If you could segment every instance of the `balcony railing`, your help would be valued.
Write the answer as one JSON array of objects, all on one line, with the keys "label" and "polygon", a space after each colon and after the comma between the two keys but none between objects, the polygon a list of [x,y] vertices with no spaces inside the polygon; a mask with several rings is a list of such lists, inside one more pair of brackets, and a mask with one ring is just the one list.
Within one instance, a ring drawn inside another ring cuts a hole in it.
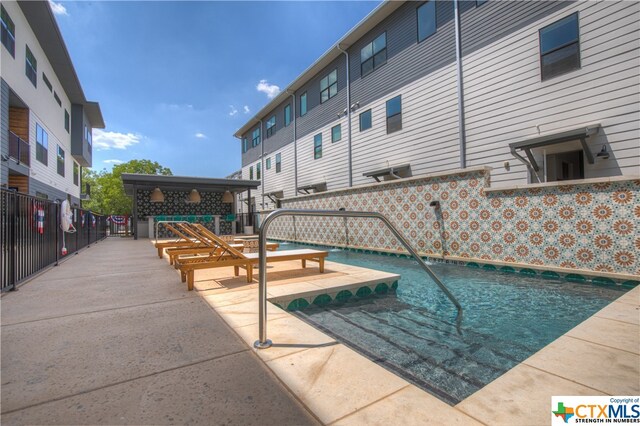
[{"label": "balcony railing", "polygon": [[19,163],[24,165],[28,167],[30,166],[30,148],[29,143],[23,140],[13,132],[9,131],[9,156],[14,159]]}]

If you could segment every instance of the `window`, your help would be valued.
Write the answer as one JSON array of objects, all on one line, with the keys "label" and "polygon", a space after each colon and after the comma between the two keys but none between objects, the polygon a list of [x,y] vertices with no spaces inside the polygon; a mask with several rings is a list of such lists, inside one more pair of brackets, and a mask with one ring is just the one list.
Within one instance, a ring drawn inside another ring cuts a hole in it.
[{"label": "window", "polygon": [[26,52],[25,71],[26,75],[35,87],[37,87],[37,61],[30,50],[28,46],[26,46]]},{"label": "window", "polygon": [[258,146],[260,143],[260,127],[257,127],[252,133],[252,147]]},{"label": "window", "polygon": [[48,135],[46,131],[36,122],[36,159],[45,165],[48,165]]},{"label": "window", "polygon": [[542,81],[580,68],[579,24],[577,12],[539,30],[541,71]]},{"label": "window", "polygon": [[307,94],[305,91],[300,97],[300,115],[301,117],[307,114]]},{"label": "window", "polygon": [[65,177],[65,153],[61,146],[57,145],[57,173],[61,176]]},{"label": "window", "polygon": [[49,80],[45,73],[43,71],[42,76],[43,80],[45,84],[50,91],[53,91],[51,82]]},{"label": "window", "polygon": [[253,180],[253,166],[250,166],[249,173],[249,180]]},{"label": "window", "polygon": [[261,163],[257,163],[256,166],[256,179],[259,180],[261,179]]},{"label": "window", "polygon": [[248,151],[248,139],[246,138],[242,138],[242,152],[245,153]]},{"label": "window", "polygon": [[546,155],[546,181],[548,182],[569,180],[584,179],[584,155],[582,150],[567,152]]},{"label": "window", "polygon": [[314,136],[314,159],[318,159],[322,158],[322,135],[321,133]]},{"label": "window", "polygon": [[276,173],[280,173],[281,171],[281,155],[282,154],[278,153],[275,158],[275,165]]},{"label": "window", "polygon": [[73,181],[74,185],[79,186],[79,166],[75,161],[73,164]]},{"label": "window", "polygon": [[289,104],[285,106],[284,111],[284,125],[285,127],[289,125],[291,122],[291,105]]},{"label": "window", "polygon": [[266,159],[266,168],[267,170],[271,169],[271,157],[270,157]]},{"label": "window", "polygon": [[61,107],[61,100],[56,92],[54,90],[54,98],[60,107]]},{"label": "window", "polygon": [[338,89],[337,88],[337,69],[335,69],[320,81],[321,99],[321,103],[325,102],[337,94]]},{"label": "window", "polygon": [[65,108],[64,123],[65,130],[69,133],[70,129],[70,116],[67,110]]},{"label": "window", "polygon": [[386,114],[387,134],[389,134],[402,129],[402,117],[401,94],[391,99],[386,102]]},{"label": "window", "polygon": [[372,115],[371,110],[368,110],[360,114],[359,119],[360,131],[363,131],[368,129],[372,127]]},{"label": "window", "polygon": [[436,32],[437,27],[436,20],[436,0],[431,0],[417,8],[418,37],[418,42],[420,42],[427,38]]},{"label": "window", "polygon": [[370,43],[361,49],[361,75],[364,77],[382,65],[386,63],[387,56],[386,49],[386,32],[379,36]]},{"label": "window", "polygon": [[488,1],[489,0],[476,0],[476,7],[478,7],[482,5]]},{"label": "window", "polygon": [[267,138],[274,134],[274,130],[275,132],[276,119],[275,115],[274,114],[266,123],[266,136]]},{"label": "window", "polygon": [[340,140],[341,140],[341,125],[339,124],[331,128],[331,139],[332,143],[336,142]]},{"label": "window", "polygon": [[0,5],[0,38],[2,43],[7,49],[11,55],[11,56],[15,58],[15,26],[13,22],[4,7],[5,6]]}]

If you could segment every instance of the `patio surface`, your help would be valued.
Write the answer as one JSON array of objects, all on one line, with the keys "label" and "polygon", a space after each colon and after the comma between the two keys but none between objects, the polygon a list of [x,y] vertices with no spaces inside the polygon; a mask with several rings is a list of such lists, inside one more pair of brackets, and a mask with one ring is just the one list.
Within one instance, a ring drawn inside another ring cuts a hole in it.
[{"label": "patio surface", "polygon": [[167,263],[155,257],[148,240],[110,238],[92,246],[20,287],[19,291],[4,294],[1,300],[1,421],[3,425],[31,424],[318,424],[315,419],[196,292],[187,292],[179,277]]},{"label": "patio surface", "polygon": [[[247,284],[244,275],[232,277],[230,267],[195,272],[195,291],[189,293],[174,269],[158,257],[148,239],[138,241],[114,239],[96,245],[2,299],[2,421],[6,424],[41,423],[166,424],[170,423],[309,424],[318,421],[325,424],[464,424],[550,424],[551,395],[637,395],[640,391],[640,287],[634,289],[456,406],[451,406],[416,387],[274,305],[268,305],[267,330],[275,345],[267,350],[255,351],[249,348],[258,335],[257,282]],[[383,272],[327,262],[325,274],[318,274],[315,264],[302,271],[298,261],[268,265],[268,296],[272,301],[331,291],[346,286],[397,278]]]}]

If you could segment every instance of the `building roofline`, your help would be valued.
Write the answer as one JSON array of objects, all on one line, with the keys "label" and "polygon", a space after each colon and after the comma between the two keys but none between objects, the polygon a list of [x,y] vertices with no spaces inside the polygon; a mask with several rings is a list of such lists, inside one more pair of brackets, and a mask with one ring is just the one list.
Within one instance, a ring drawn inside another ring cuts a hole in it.
[{"label": "building roofline", "polygon": [[122,173],[121,178],[125,191],[128,195],[132,195],[134,186],[140,189],[153,189],[157,187],[161,189],[174,190],[185,190],[196,189],[200,191],[221,192],[228,190],[232,192],[243,192],[249,189],[255,189],[260,185],[260,181],[233,179],[212,178],[184,176],[142,174],[132,173]]},{"label": "building roofline", "polygon": [[105,128],[104,120],[98,103],[87,101],[69,53],[48,1],[28,1],[22,0],[17,2],[22,11],[52,67],[65,92],[72,104],[82,104],[87,110],[87,115],[93,128]]},{"label": "building roofline", "polygon": [[234,133],[235,138],[239,138],[259,122],[262,117],[300,88],[311,78],[342,54],[341,49],[345,50],[390,15],[402,5],[405,1],[385,0],[359,22],[304,71],[292,82],[274,98],[261,109],[256,114]]}]

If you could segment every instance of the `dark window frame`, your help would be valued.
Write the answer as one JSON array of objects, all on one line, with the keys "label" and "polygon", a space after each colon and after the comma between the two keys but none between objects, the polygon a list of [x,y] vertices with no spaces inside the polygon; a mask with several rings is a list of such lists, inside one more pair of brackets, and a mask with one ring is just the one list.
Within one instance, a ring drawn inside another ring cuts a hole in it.
[{"label": "dark window frame", "polygon": [[[429,38],[433,35],[437,33],[437,0],[430,0],[419,5],[416,9],[416,20],[417,24],[416,28],[417,34],[417,42],[420,43],[425,40]],[[420,11],[423,7],[427,7],[427,5],[433,5],[433,11],[434,27],[433,32],[425,35],[421,38],[420,29]]]},{"label": "dark window frame", "polygon": [[70,130],[70,116],[69,112],[65,109],[64,121],[64,125],[65,129],[69,134]]},{"label": "dark window frame", "polygon": [[274,114],[267,120],[266,125],[265,138],[267,138],[273,135],[275,131],[276,123],[276,115]]},{"label": "dark window frame", "polygon": [[268,157],[265,162],[266,164],[266,170],[270,170],[271,168],[271,157]]},{"label": "dark window frame", "polygon": [[488,2],[488,0],[476,0],[476,7],[479,7]]},{"label": "dark window frame", "polygon": [[65,152],[61,146],[57,144],[56,162],[57,170],[57,174],[63,177],[65,177]]},{"label": "dark window frame", "polygon": [[[377,69],[387,63],[387,40],[386,31],[384,31],[363,47],[361,48],[360,61],[360,67],[361,77],[364,77],[372,73]],[[384,35],[384,47],[376,52],[374,49],[374,42]],[[363,61],[362,58],[362,52],[371,45],[371,56]],[[371,69],[365,72],[365,66],[368,62],[372,63]],[[375,59],[379,56],[381,56],[384,52],[384,59],[379,62]]]},{"label": "dark window frame", "polygon": [[48,134],[40,124],[36,122],[36,159],[40,162],[46,166],[48,166]]},{"label": "dark window frame", "polygon": [[253,180],[253,166],[250,166],[249,171],[249,180]]},{"label": "dark window frame", "polygon": [[[308,112],[307,97],[307,92],[305,92],[300,95],[300,117],[301,117],[305,116]],[[304,103],[303,101],[304,98]]]},{"label": "dark window frame", "polygon": [[[402,95],[398,95],[386,101],[385,105],[386,107],[386,126],[387,134],[395,133],[396,132],[402,130]],[[399,100],[400,104],[399,112],[396,112],[390,115],[389,114],[389,106],[391,102],[396,101],[394,100]],[[396,123],[392,122],[392,126],[390,128],[390,121],[395,121],[395,117],[399,117],[399,128]]]},{"label": "dark window frame", "polygon": [[[362,132],[372,128],[373,121],[372,118],[372,111],[373,110],[369,109],[359,114],[359,131]],[[367,113],[369,117],[369,127],[363,128],[363,118]]]},{"label": "dark window frame", "polygon": [[284,109],[284,126],[286,127],[290,125],[291,123],[291,104],[287,104]]},{"label": "dark window frame", "polygon": [[42,78],[45,84],[50,91],[53,92],[53,89],[52,84],[49,80],[45,73],[43,71],[42,76]]},{"label": "dark window frame", "polygon": [[244,137],[242,139],[242,153],[246,153],[248,150],[248,138]]},{"label": "dark window frame", "polygon": [[33,86],[37,88],[37,60],[31,51],[27,44],[25,52],[25,74],[30,81],[32,82]]},{"label": "dark window frame", "polygon": [[261,131],[260,126],[259,126],[255,128],[252,133],[252,147],[255,147],[260,145],[261,141]]},{"label": "dark window frame", "polygon": [[[331,128],[331,142],[334,143],[340,141],[342,138],[341,127],[341,123],[339,123]],[[334,133],[335,129],[338,129],[339,134],[337,138],[333,137],[336,135]]]},{"label": "dark window frame", "polygon": [[74,185],[79,186],[79,165],[74,160],[73,165],[73,181]]},{"label": "dark window frame", "polygon": [[[324,77],[320,81],[320,100],[321,104],[328,101],[332,98],[337,95],[338,91],[338,72],[337,68],[330,72]],[[335,72],[335,79],[331,84],[331,77]],[[326,86],[323,90],[323,85],[324,83]],[[326,94],[326,100],[325,97],[325,92]]]},{"label": "dark window frame", "polygon": [[257,180],[261,180],[262,177],[261,162],[258,162],[256,165],[256,178]]},{"label": "dark window frame", "polygon": [[275,169],[276,173],[280,173],[281,171],[281,154],[279,153],[277,153],[275,157]]},{"label": "dark window frame", "polygon": [[1,42],[9,52],[15,60],[15,24],[6,10],[3,5],[0,5],[0,38]]},{"label": "dark window frame", "polygon": [[323,158],[322,157],[322,133],[317,133],[319,134],[314,135],[314,160]]},{"label": "dark window frame", "polygon": [[57,92],[54,91],[54,98],[56,102],[57,102],[60,107],[62,107],[62,103],[60,98],[57,93]]},{"label": "dark window frame", "polygon": [[[541,81],[546,81],[573,71],[581,69],[581,54],[580,19],[579,12],[576,11],[538,30],[539,42],[539,55],[540,75]],[[543,32],[550,27],[557,24],[562,21],[575,17],[576,23],[576,38],[543,52]],[[563,70],[549,75],[545,75],[544,58],[572,46],[577,46],[577,66],[572,68]]]}]

